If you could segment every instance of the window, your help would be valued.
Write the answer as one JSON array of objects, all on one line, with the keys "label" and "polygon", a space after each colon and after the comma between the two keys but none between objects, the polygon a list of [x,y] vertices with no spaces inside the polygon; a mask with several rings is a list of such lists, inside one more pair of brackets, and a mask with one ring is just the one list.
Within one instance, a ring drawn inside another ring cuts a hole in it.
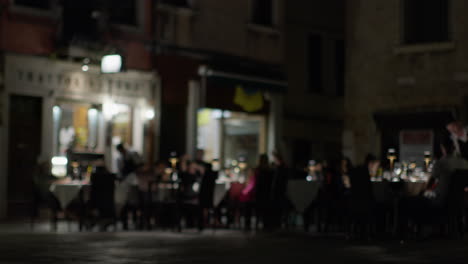
[{"label": "window", "polygon": [[273,0],[252,0],[252,23],[259,25],[268,26],[272,26],[274,23],[273,19],[274,21],[273,10],[274,12]]},{"label": "window", "polygon": [[160,3],[166,5],[174,6],[179,7],[191,7],[193,4],[193,0],[161,0]]},{"label": "window", "polygon": [[225,162],[219,165],[223,168],[234,168],[232,164],[238,162],[243,157],[249,167],[255,167],[259,153],[265,153],[266,131],[265,127],[266,123],[265,117],[260,115],[247,114],[240,112],[233,112],[219,109],[203,108],[198,111],[197,122],[198,129],[197,132],[197,148],[205,150],[205,161],[210,161],[217,159]]},{"label": "window", "polygon": [[65,155],[68,149],[72,148],[77,151],[84,151],[95,150],[98,144],[99,122],[100,111],[89,104],[83,103],[63,102],[53,108],[54,129],[56,144],[55,155]]},{"label": "window", "polygon": [[315,93],[323,93],[323,69],[322,65],[323,59],[323,48],[322,37],[319,35],[311,35],[308,39],[308,67],[309,87],[309,91]]},{"label": "window", "polygon": [[345,92],[345,44],[343,40],[337,40],[335,43],[335,71],[336,87],[336,91],[338,96],[344,96]]},{"label": "window", "polygon": [[67,45],[76,40],[93,41],[99,40],[101,36],[99,32],[98,21],[93,16],[93,12],[99,8],[95,0],[82,0],[78,1],[72,0],[62,1],[62,14],[63,20],[61,36],[63,44]]},{"label": "window", "polygon": [[414,44],[444,42],[449,40],[449,5],[448,0],[404,0],[404,17],[403,40],[404,44]]},{"label": "window", "polygon": [[132,130],[133,122],[132,118],[133,114],[133,110],[130,106],[122,104],[115,104],[114,107],[116,113],[113,119],[112,137],[112,141],[119,143],[124,143],[128,145],[132,145]]},{"label": "window", "polygon": [[14,0],[14,4],[17,6],[19,6],[37,9],[48,10],[52,7],[51,2],[52,1],[46,0]]},{"label": "window", "polygon": [[110,9],[110,21],[116,24],[132,26],[138,26],[137,5],[137,0],[113,0]]}]

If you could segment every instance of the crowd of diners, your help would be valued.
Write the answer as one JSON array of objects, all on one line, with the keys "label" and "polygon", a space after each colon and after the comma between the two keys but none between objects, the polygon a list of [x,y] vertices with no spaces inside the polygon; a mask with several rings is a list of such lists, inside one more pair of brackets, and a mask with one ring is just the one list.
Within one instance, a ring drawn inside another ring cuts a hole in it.
[{"label": "crowd of diners", "polygon": [[[112,218],[116,216],[125,230],[129,228],[129,218],[134,220],[138,228],[171,227],[180,229],[184,221],[184,227],[202,229],[206,228],[231,227],[271,231],[294,226],[297,222],[291,220],[291,213],[295,211],[294,206],[288,198],[287,191],[288,182],[298,174],[288,167],[280,153],[271,153],[271,158],[266,154],[259,155],[257,165],[252,168],[245,168],[245,181],[233,182],[220,203],[214,204],[214,190],[220,174],[212,165],[203,160],[204,150],[198,150],[195,157],[183,156],[169,162],[161,161],[148,165],[142,164],[137,154],[120,145],[117,148],[120,154],[118,164],[119,172],[112,181],[107,181],[116,189],[112,192],[114,198],[107,199],[108,203],[98,202],[93,211],[96,217]],[[343,156],[325,161],[313,162],[313,171],[307,170],[306,177],[301,177],[305,183],[313,181],[320,185],[318,193],[314,194],[313,201],[302,214],[303,228],[308,231],[313,223],[319,231],[343,231],[349,234],[370,235],[377,232],[389,232],[403,236],[411,233],[410,223],[418,223],[447,214],[452,190],[467,186],[453,186],[453,175],[468,168],[468,132],[460,121],[446,125],[450,136],[441,139],[441,157],[436,161],[426,188],[417,196],[406,196],[401,190],[401,185],[389,182],[390,198],[382,202],[375,199],[372,178],[382,169],[381,162],[376,156],[369,154],[361,165],[354,166],[349,158]],[[91,185],[101,175],[108,173],[103,164],[97,166],[91,178]],[[162,201],[153,197],[165,189]],[[104,199],[96,190],[95,200]],[[113,221],[104,221],[108,224]]]},{"label": "crowd of diners", "polygon": [[[230,188],[223,193],[222,199],[216,206],[214,199],[215,185],[219,181],[220,171],[213,168],[213,164],[203,161],[204,150],[197,150],[195,158],[191,159],[187,154],[177,158],[177,163],[158,161],[152,166],[135,166],[135,154],[126,149],[122,146],[118,146],[120,153],[117,189],[128,187],[126,193],[131,192],[131,182],[136,182],[139,187],[140,197],[138,204],[146,210],[142,225],[151,225],[152,220],[156,219],[163,223],[178,227],[183,219],[186,226],[201,229],[208,227],[214,227],[241,226],[241,218],[246,220],[242,225],[247,230],[252,228],[252,220],[255,216],[255,228],[261,227],[266,230],[277,229],[281,227],[284,206],[286,202],[286,189],[288,178],[288,170],[284,161],[279,153],[273,153],[271,163],[267,154],[259,155],[258,164],[253,168],[246,168],[236,173],[245,176],[231,181],[228,177],[220,183]],[[119,209],[124,228],[127,226],[128,205],[121,204]],[[160,206],[158,210],[151,206],[152,203]],[[157,193],[165,191],[164,195],[158,197]],[[222,217],[227,219],[223,224]],[[156,200],[162,198],[163,202]]]}]

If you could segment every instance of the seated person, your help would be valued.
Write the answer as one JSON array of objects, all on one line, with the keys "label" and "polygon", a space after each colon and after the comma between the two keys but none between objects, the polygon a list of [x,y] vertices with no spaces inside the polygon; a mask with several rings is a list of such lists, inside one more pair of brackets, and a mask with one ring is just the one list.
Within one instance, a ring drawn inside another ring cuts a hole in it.
[{"label": "seated person", "polygon": [[90,206],[97,214],[93,216],[98,218],[98,219],[106,222],[103,227],[105,230],[105,226],[113,222],[115,215],[114,190],[115,192],[115,175],[113,174],[106,168],[104,163],[96,163],[93,173],[91,175],[91,193]]},{"label": "seated person", "polygon": [[364,165],[358,167],[351,171],[350,176],[350,183],[351,197],[353,200],[366,201],[373,201],[374,199],[373,191],[371,181],[371,177],[375,175],[380,165],[380,161],[372,154],[368,154],[365,161]]},{"label": "seated person", "polygon": [[180,175],[180,181],[181,179],[180,188],[180,192],[182,200],[186,201],[188,200],[192,200],[196,198],[197,198],[198,192],[194,187],[199,180],[201,176],[204,172],[197,163],[192,161],[188,161],[187,166],[182,171]]},{"label": "seated person", "polygon": [[190,227],[195,227],[198,223],[198,228],[202,228],[201,214],[201,210],[199,210],[199,184],[201,176],[205,173],[204,169],[195,162],[191,161],[182,160],[181,169],[179,189],[179,195],[178,200],[182,215],[186,217],[187,225]]},{"label": "seated person", "polygon": [[[51,166],[50,162],[46,161],[40,161],[37,166],[35,170],[33,179],[34,185],[34,198],[35,210],[37,210],[40,204],[47,204],[49,208],[55,211],[60,210],[60,205],[54,194],[51,193],[50,188],[52,184],[58,180],[58,178],[54,177],[51,172]],[[35,217],[39,212],[35,211],[34,213]]]},{"label": "seated person", "polygon": [[247,230],[251,230],[251,222],[252,214],[254,210],[255,206],[255,195],[257,180],[256,170],[252,169],[248,169],[248,178],[247,182],[240,195],[239,200],[240,201],[244,217],[245,217],[245,227],[243,227]]}]

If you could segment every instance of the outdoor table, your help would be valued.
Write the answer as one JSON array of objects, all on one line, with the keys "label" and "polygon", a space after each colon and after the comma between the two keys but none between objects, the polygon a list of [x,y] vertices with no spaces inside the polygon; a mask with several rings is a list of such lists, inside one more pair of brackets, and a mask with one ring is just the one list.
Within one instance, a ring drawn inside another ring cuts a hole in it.
[{"label": "outdoor table", "polygon": [[227,195],[229,194],[229,198],[232,199],[237,200],[241,194],[241,193],[245,186],[245,183],[242,183],[237,180],[234,180],[227,178],[220,177],[216,182],[215,184],[213,196],[213,204],[215,208],[219,206]]},{"label": "outdoor table", "polygon": [[388,201],[396,196],[417,196],[425,190],[427,185],[427,181],[399,181],[395,182],[391,181],[381,181],[377,180],[372,182],[373,191],[375,197],[378,202]]},{"label": "outdoor table", "polygon": [[427,182],[425,181],[417,181],[413,182],[405,182],[404,188],[404,193],[409,196],[416,196],[420,195],[423,191],[425,191],[427,186]]},{"label": "outdoor table", "polygon": [[316,181],[296,180],[290,180],[288,183],[287,192],[287,196],[294,206],[299,213],[303,213],[312,202],[316,199],[320,186],[320,182]]},{"label": "outdoor table", "polygon": [[[51,185],[50,190],[58,200],[62,209],[66,209],[70,204],[74,200],[79,197],[80,192],[83,190],[90,191],[90,183],[83,181],[69,181],[71,182],[55,183]],[[85,198],[86,201],[86,197]]]},{"label": "outdoor table", "polygon": [[215,207],[217,207],[219,206],[229,190],[230,186],[228,183],[216,183],[214,191],[213,203]]},{"label": "outdoor table", "polygon": [[394,234],[397,230],[397,226],[399,211],[398,205],[401,197],[410,196],[417,196],[425,190],[427,185],[427,181],[383,181],[373,181],[372,184],[374,195],[376,202],[381,203],[388,204],[392,206],[393,214],[393,229]]},{"label": "outdoor table", "polygon": [[175,182],[153,182],[150,184],[151,192],[150,190],[151,197],[151,201],[154,202],[172,202],[176,200],[176,195],[178,187],[178,184]]}]

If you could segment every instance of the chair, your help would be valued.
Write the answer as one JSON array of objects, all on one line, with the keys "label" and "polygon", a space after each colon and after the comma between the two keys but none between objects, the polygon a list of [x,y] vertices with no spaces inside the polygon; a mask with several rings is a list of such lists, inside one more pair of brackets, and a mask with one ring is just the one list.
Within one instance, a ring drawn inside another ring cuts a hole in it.
[{"label": "chair", "polygon": [[[187,227],[196,227],[200,229],[202,228],[202,217],[199,201],[199,195],[189,194],[180,188],[179,187],[175,205],[176,219],[176,227],[178,232],[181,232],[183,228],[182,221],[185,217]],[[188,187],[189,185],[184,186]]]},{"label": "chair", "polygon": [[347,230],[350,236],[357,235],[363,237],[365,236],[370,237],[373,233],[373,228],[375,221],[374,217],[375,199],[368,171],[366,167],[362,167],[353,170],[350,175],[351,177],[351,195],[347,207],[348,217]]},{"label": "chair", "polygon": [[244,184],[238,183],[232,183],[230,188],[228,192],[228,210],[229,214],[228,219],[228,225],[232,225],[240,227],[241,207],[240,198],[242,191],[244,187]]},{"label": "chair", "polygon": [[40,213],[41,209],[46,209],[50,210],[51,219],[51,226],[52,230],[57,230],[57,224],[58,220],[57,215],[60,210],[60,205],[58,201],[54,195],[49,191],[45,192],[41,192],[36,182],[33,187],[33,196],[31,216],[31,229],[35,230],[34,229],[37,217],[40,217]]},{"label": "chair", "polygon": [[[178,226],[176,225],[177,219],[176,209],[177,193],[176,182],[152,181],[148,183],[148,191],[146,200],[145,211],[146,211],[145,215],[147,224],[150,229],[153,228],[151,221],[153,218],[156,225],[157,226],[165,228],[174,228]],[[163,189],[162,185],[166,185],[165,189]],[[168,193],[164,193],[164,191],[168,191]]]},{"label": "chair", "polygon": [[465,207],[466,209],[465,196],[465,189],[468,185],[468,170],[457,170],[452,174],[446,206],[447,219],[446,219],[449,232],[461,237],[463,237],[464,233],[464,221],[466,216]]},{"label": "chair", "polygon": [[86,213],[86,218],[93,223],[99,221],[101,225],[101,230],[106,230],[108,225],[112,225],[116,228],[116,211],[114,198],[115,186],[115,175],[109,172],[103,167],[97,167],[94,172],[91,176],[91,188],[90,199]]},{"label": "chair", "polygon": [[199,228],[202,229],[210,225],[211,220],[216,218],[215,208],[214,203],[214,196],[215,192],[216,180],[218,177],[218,173],[210,170],[205,173],[202,179],[200,187],[199,196],[199,203],[201,212],[201,216]]},{"label": "chair", "polygon": [[432,208],[430,212],[424,213],[423,217],[419,217],[415,219],[415,223],[418,230],[421,230],[423,226],[428,224],[433,226],[438,225],[441,227],[441,231],[447,230],[448,234],[457,237],[463,237],[464,233],[464,222],[466,214],[465,209],[466,209],[465,196],[465,189],[468,185],[468,170],[456,170],[452,175],[450,179],[448,195],[447,196],[443,206],[441,207]]}]

